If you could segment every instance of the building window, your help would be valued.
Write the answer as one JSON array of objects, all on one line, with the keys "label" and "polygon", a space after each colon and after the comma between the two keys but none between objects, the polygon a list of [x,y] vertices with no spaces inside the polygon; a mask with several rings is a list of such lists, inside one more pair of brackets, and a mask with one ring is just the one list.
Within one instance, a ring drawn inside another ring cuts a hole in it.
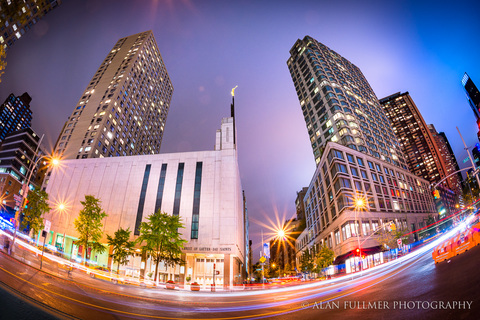
[{"label": "building window", "polygon": [[164,188],[167,165],[166,163],[164,164],[162,164],[160,176],[158,185],[156,201],[155,206],[155,212],[156,212],[161,209],[162,200],[163,196],[163,192]]},{"label": "building window", "polygon": [[194,190],[194,195],[192,215],[191,235],[191,239],[198,239],[199,221],[199,215],[200,193],[201,189],[202,167],[202,162],[197,162],[196,165],[195,181]]},{"label": "building window", "polygon": [[364,179],[368,179],[368,177],[366,171],[362,170],[360,170],[362,178]]},{"label": "building window", "polygon": [[353,237],[357,236],[359,227],[357,222],[353,221],[349,221],[343,225],[342,226],[342,235],[344,239],[345,240],[351,238],[349,237]]},{"label": "building window", "polygon": [[351,169],[351,172],[353,176],[358,177],[359,177],[359,175],[357,169],[353,167],[349,168]]},{"label": "building window", "polygon": [[357,157],[357,162],[360,166],[364,166],[364,163],[362,159]]},{"label": "building window", "polygon": [[368,221],[362,221],[362,226],[363,234],[367,236],[368,234],[369,236],[370,230],[370,225]]},{"label": "building window", "polygon": [[146,193],[151,166],[150,164],[147,164],[145,168],[144,176],[142,184],[139,202],[137,212],[137,214],[135,226],[134,235],[139,235],[140,233],[140,225],[142,220],[143,214],[144,205]]},{"label": "building window", "polygon": [[335,237],[335,244],[338,245],[341,243],[340,232],[338,229],[337,230],[336,229],[334,233]]},{"label": "building window", "polygon": [[183,179],[184,167],[184,163],[179,163],[178,167],[176,184],[174,201],[173,214],[174,215],[179,215],[180,202],[181,194]]},{"label": "building window", "polygon": [[374,167],[372,162],[368,161],[368,165],[371,170],[374,170]]}]

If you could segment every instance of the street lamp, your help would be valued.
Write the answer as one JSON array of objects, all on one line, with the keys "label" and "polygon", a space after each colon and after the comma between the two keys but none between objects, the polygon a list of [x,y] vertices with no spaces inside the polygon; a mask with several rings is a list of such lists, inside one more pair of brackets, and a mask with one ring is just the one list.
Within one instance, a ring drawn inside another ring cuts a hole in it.
[{"label": "street lamp", "polygon": [[[68,226],[68,214],[65,220],[65,227],[63,235],[63,241],[62,239],[63,245],[62,243],[63,254],[66,255],[66,230]],[[57,203],[56,208],[60,213],[60,215],[63,215],[67,209],[67,205],[63,202],[59,202],[61,203]]]},{"label": "street lamp", "polygon": [[357,213],[359,214],[360,210],[367,208],[366,207],[366,200],[363,196],[359,196],[357,195],[354,200],[355,215],[356,233],[358,244],[357,252],[359,252],[360,266],[360,270],[362,270],[362,264],[363,262],[361,248],[360,240],[360,236],[361,228],[360,223],[357,219]]},{"label": "street lamp", "polygon": [[[287,238],[287,232],[284,225],[284,227],[278,229],[277,228],[275,237],[280,247],[283,245],[283,261],[282,266],[283,264],[284,274],[285,272],[285,267],[286,263],[285,262],[286,250],[286,246],[285,242],[287,241],[286,236]],[[280,271],[280,265],[279,267],[279,278],[281,274]]]},{"label": "street lamp", "polygon": [[22,196],[19,209],[15,212],[15,220],[14,233],[12,243],[8,250],[8,254],[11,254],[11,251],[15,243],[17,231],[17,229],[19,226],[19,219],[20,215],[23,210],[27,196],[31,179],[33,172],[39,163],[43,159],[47,159],[51,166],[58,166],[60,162],[59,163],[59,159],[52,157],[48,155],[44,155],[40,156],[39,153],[40,146],[43,139],[43,134],[39,141],[31,162],[30,161],[29,171],[26,182],[22,184]]}]

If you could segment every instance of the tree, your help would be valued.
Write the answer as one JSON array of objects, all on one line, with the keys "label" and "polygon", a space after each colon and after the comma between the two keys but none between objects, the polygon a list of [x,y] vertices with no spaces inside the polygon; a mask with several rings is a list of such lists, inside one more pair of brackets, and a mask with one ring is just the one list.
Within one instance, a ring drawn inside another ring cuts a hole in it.
[{"label": "tree", "polygon": [[321,272],[322,272],[324,268],[326,268],[332,264],[334,260],[334,252],[324,244],[321,248],[317,254],[315,258],[316,268],[316,272],[320,273]]},{"label": "tree", "polygon": [[300,267],[302,272],[312,272],[314,268],[313,259],[312,255],[310,254],[309,249],[306,249],[303,253],[301,259],[301,267]]},{"label": "tree", "polygon": [[261,269],[262,267],[260,262],[257,262],[252,266],[253,272],[254,277],[256,282],[261,282],[262,277],[262,273]]},{"label": "tree", "polygon": [[290,272],[291,274],[292,268],[292,267],[290,263],[288,261],[285,266],[285,273],[289,274]]},{"label": "tree", "polygon": [[7,64],[6,59],[6,53],[4,48],[3,45],[0,45],[0,83],[1,81],[1,77],[5,70]]},{"label": "tree", "polygon": [[88,248],[92,248],[95,252],[103,253],[107,248],[98,242],[102,236],[102,230],[103,225],[102,221],[107,215],[100,206],[100,200],[90,195],[85,195],[85,201],[80,201],[83,207],[74,223],[75,228],[79,234],[79,239],[75,242],[84,247],[84,264],[91,257],[87,255]]},{"label": "tree", "polygon": [[119,274],[120,265],[124,265],[128,263],[128,258],[135,244],[135,241],[129,241],[130,236],[131,232],[128,227],[127,229],[120,228],[114,233],[114,237],[107,235],[108,244],[113,247],[113,253],[109,255],[117,265],[117,274]]},{"label": "tree", "polygon": [[170,215],[159,210],[157,212],[152,214],[147,217],[148,222],[142,222],[140,226],[140,235],[136,241],[141,244],[144,242],[146,243],[142,246],[142,251],[150,255],[155,263],[155,276],[154,281],[157,281],[158,271],[158,266],[160,261],[164,261],[166,265],[174,266],[176,264],[184,262],[180,258],[183,248],[183,244],[188,241],[181,238],[181,235],[178,231],[179,228],[184,228],[179,216],[175,215]]},{"label": "tree", "polygon": [[269,265],[264,267],[264,274],[269,278],[273,278],[280,277],[280,272],[279,265],[273,263]]},{"label": "tree", "polygon": [[387,231],[382,229],[382,230],[378,231],[378,236],[376,240],[377,240],[378,244],[382,246],[382,251],[385,251],[398,247],[397,241],[398,239],[402,239],[402,244],[409,244],[411,240],[409,236],[404,236],[402,231],[398,230]]},{"label": "tree", "polygon": [[470,184],[471,179],[465,182],[465,185],[463,189],[462,188],[463,193],[463,197],[467,205],[468,204],[469,205],[474,202],[479,195],[480,191],[477,186],[476,181],[472,181]]},{"label": "tree", "polygon": [[24,213],[23,224],[29,226],[32,231],[32,237],[35,237],[38,232],[44,228],[44,221],[42,215],[52,209],[51,208],[48,203],[48,194],[43,190],[36,188],[30,191],[27,196],[28,205],[23,211]]},{"label": "tree", "polygon": [[[424,235],[428,237],[434,235],[436,232],[436,226],[430,226],[424,231]],[[429,214],[426,221],[426,226],[433,225],[431,224],[435,223],[435,220],[431,214]]]}]

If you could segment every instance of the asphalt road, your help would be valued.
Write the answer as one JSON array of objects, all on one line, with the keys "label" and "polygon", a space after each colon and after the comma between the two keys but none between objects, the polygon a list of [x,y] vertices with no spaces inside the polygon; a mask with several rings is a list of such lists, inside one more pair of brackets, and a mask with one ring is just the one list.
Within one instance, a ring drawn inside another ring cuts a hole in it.
[{"label": "asphalt road", "polygon": [[85,319],[251,319],[265,318],[286,319],[315,319],[335,317],[341,319],[480,319],[480,275],[479,271],[480,245],[469,251],[435,266],[431,257],[431,250],[416,256],[411,255],[360,274],[328,281],[307,283],[297,286],[254,291],[220,292],[215,293],[160,289],[145,289],[123,285],[117,285],[97,279],[92,279],[75,271],[71,279],[60,273],[48,274],[0,252],[0,294],[1,308],[0,319],[51,319],[62,318]]}]

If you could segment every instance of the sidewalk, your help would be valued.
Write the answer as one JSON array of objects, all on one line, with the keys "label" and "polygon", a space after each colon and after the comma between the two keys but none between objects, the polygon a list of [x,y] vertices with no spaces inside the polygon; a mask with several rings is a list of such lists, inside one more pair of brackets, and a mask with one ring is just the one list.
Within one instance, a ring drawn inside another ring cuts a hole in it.
[{"label": "sidewalk", "polygon": [[[40,265],[42,262],[42,267],[41,271],[51,275],[82,284],[88,284],[103,289],[111,289],[111,286],[121,286],[136,289],[160,290],[173,291],[187,291],[204,293],[215,292],[224,292],[244,290],[243,286],[231,288],[226,288],[218,286],[212,292],[210,287],[200,289],[200,291],[191,291],[190,285],[176,285],[175,290],[166,289],[165,284],[161,283],[155,287],[149,286],[145,288],[135,284],[129,284],[125,283],[115,284],[107,280],[101,279],[94,279],[84,271],[75,267],[69,274],[67,265],[71,262],[74,266],[83,267],[79,264],[45,252],[42,260],[41,253],[38,254],[24,247],[20,241],[16,240],[14,246],[10,255],[8,255],[8,242],[10,246],[13,240],[6,241],[7,236],[0,233],[0,252],[22,263],[40,271]],[[50,259],[61,260],[64,264],[52,260]]]}]

